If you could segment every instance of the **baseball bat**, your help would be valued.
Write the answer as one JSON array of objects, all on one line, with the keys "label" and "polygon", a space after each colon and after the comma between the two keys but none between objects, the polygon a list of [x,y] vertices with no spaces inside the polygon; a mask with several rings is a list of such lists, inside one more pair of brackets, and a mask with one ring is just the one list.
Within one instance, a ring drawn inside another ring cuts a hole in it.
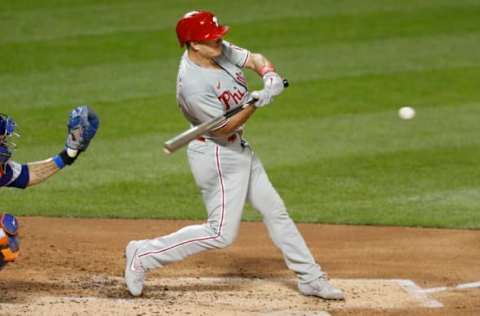
[{"label": "baseball bat", "polygon": [[[191,141],[211,130],[224,120],[236,114],[249,106],[253,105],[257,101],[256,99],[252,99],[244,104],[237,107],[233,108],[222,114],[208,121],[202,123],[189,129],[174,137],[168,140],[164,144],[164,151],[166,154],[170,154],[181,148],[187,144]],[[284,79],[283,82],[285,88],[289,86],[289,83],[287,79]]]}]

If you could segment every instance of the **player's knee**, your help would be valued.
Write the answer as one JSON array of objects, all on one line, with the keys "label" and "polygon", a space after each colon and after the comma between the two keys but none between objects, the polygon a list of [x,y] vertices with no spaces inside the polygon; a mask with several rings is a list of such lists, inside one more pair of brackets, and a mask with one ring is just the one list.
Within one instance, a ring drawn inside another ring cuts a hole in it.
[{"label": "player's knee", "polygon": [[215,222],[210,222],[207,224],[212,233],[216,235],[215,239],[214,248],[225,248],[232,244],[235,240],[238,233],[239,227],[239,223],[237,224],[234,222],[227,225],[224,222],[222,226]]},{"label": "player's knee", "polygon": [[235,241],[237,233],[223,233],[217,238],[219,247],[217,248],[225,248],[231,245]]}]

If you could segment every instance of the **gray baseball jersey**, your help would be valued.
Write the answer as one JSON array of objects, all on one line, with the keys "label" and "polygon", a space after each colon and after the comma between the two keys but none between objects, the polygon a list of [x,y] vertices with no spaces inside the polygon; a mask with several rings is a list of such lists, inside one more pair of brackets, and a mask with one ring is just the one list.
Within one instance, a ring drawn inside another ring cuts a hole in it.
[{"label": "gray baseball jersey", "polygon": [[[189,122],[193,125],[197,125],[212,118],[222,114],[227,110],[238,105],[245,103],[248,95],[247,82],[243,74],[242,69],[247,60],[250,53],[244,49],[224,41],[223,45],[222,55],[216,59],[219,69],[203,68],[197,65],[189,59],[186,51],[182,56],[177,79],[177,101],[182,111]],[[207,136],[218,141],[222,139],[217,137]],[[226,122],[221,123],[218,127],[223,126]]]},{"label": "gray baseball jersey", "polygon": [[[187,226],[172,234],[155,239],[139,241],[137,256],[131,265],[140,265],[147,270],[181,260],[190,255],[209,249],[226,247],[234,241],[240,225],[244,205],[247,200],[263,215],[263,220],[275,245],[282,251],[287,266],[297,274],[300,282],[309,282],[321,276],[323,273],[311,254],[298,230],[290,217],[282,200],[272,185],[260,161],[246,142],[242,140],[237,130],[232,136],[224,138],[208,136],[191,142],[188,146],[187,153],[191,169],[197,185],[200,189],[208,215],[206,224]],[[247,83],[241,70],[248,58],[249,52],[224,41],[222,54],[216,61],[220,69],[203,68],[193,63],[185,52],[180,63],[177,85],[177,96],[178,102],[185,116],[192,125],[196,125],[222,113],[231,107],[245,102],[248,92]]]}]

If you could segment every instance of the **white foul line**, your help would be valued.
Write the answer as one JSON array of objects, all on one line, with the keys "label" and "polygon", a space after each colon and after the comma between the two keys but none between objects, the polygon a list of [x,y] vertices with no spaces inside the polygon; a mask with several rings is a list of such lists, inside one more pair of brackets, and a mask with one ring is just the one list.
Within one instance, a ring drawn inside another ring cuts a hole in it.
[{"label": "white foul line", "polygon": [[440,287],[425,289],[421,289],[420,291],[424,293],[434,293],[451,290],[460,289],[465,289],[480,288],[480,282],[471,282],[473,283],[468,283],[460,284],[455,286],[449,287],[443,286],[445,287]]},{"label": "white foul line", "polygon": [[458,289],[465,289],[476,288],[480,288],[480,282],[472,282],[474,283],[470,283],[460,284],[455,287]]},{"label": "white foul line", "polygon": [[444,305],[440,302],[434,299],[430,298],[424,290],[419,287],[418,287],[416,283],[410,280],[397,280],[398,284],[402,287],[410,294],[418,300],[422,302],[423,307],[434,308],[442,308]]},{"label": "white foul line", "polygon": [[448,287],[435,287],[437,288],[421,289],[420,288],[420,292],[427,293],[435,293],[444,291],[448,290]]}]

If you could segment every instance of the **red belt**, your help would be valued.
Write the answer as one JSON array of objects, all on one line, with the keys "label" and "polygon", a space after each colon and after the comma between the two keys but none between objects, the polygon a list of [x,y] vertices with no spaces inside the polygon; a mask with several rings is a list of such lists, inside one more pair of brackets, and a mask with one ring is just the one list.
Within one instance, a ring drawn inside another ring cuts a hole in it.
[{"label": "red belt", "polygon": [[[232,134],[234,135],[229,136],[227,139],[228,142],[234,142],[237,138],[237,134]],[[206,138],[202,136],[200,136],[196,138],[198,141],[205,142],[206,140]]]}]

